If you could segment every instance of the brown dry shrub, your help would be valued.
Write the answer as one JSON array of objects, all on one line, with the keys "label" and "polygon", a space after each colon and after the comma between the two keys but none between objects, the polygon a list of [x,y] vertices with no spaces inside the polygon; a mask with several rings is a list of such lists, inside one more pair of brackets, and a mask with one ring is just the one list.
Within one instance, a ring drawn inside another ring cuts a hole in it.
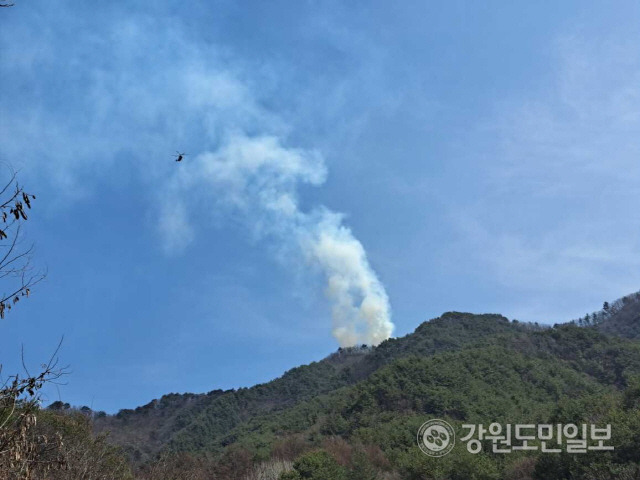
[{"label": "brown dry shrub", "polygon": [[298,457],[312,448],[311,443],[305,440],[304,436],[297,434],[299,435],[291,435],[275,442],[271,450],[271,454],[272,458],[275,458],[293,461]]},{"label": "brown dry shrub", "polygon": [[353,452],[353,448],[347,441],[340,437],[332,436],[323,440],[322,448],[328,453],[342,466],[348,466],[351,464]]},{"label": "brown dry shrub", "polygon": [[525,457],[514,462],[505,469],[505,480],[534,480],[534,472],[537,459],[533,457]]}]

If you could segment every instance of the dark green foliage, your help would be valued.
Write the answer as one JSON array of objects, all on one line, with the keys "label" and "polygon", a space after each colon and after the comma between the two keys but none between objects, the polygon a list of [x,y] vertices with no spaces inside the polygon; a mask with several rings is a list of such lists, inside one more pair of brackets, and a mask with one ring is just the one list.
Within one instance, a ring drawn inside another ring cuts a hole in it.
[{"label": "dark green foliage", "polygon": [[279,480],[300,480],[301,478],[298,472],[296,471],[288,471],[290,472],[285,472],[280,475]]},{"label": "dark green foliage", "polygon": [[285,473],[279,478],[282,480],[295,480],[299,479],[318,480],[348,480],[346,469],[337,463],[335,459],[325,451],[313,451],[303,455],[294,462],[294,471]]},{"label": "dark green foliage", "polygon": [[[320,478],[328,471],[338,479],[475,479],[634,478],[640,451],[640,342],[602,334],[602,330],[622,313],[628,314],[635,302],[613,302],[595,329],[568,324],[548,328],[510,321],[499,315],[476,315],[453,312],[419,326],[412,335],[383,342],[380,346],[344,348],[319,362],[291,370],[277,380],[248,389],[212,392],[206,395],[171,395],[143,407],[103,419],[102,428],[110,426],[119,442],[131,446],[130,452],[143,451],[147,458],[160,448],[202,454],[223,463],[240,451],[245,461],[263,461],[271,458],[298,459],[293,472],[283,474],[282,479]],[[611,423],[616,451],[584,455],[494,454],[487,450],[475,455],[460,447],[441,459],[428,458],[417,448],[415,435],[422,423],[431,418],[444,418],[458,429],[462,423]]]},{"label": "dark green foliage", "polygon": [[54,410],[58,411],[67,410],[71,408],[71,406],[69,403],[65,403],[61,401],[55,401],[47,407],[50,410]]}]

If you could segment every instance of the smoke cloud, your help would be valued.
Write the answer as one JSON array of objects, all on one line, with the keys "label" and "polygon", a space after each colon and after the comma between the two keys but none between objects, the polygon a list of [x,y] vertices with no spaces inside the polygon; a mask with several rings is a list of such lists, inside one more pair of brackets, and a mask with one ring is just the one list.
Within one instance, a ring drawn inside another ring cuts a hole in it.
[{"label": "smoke cloud", "polygon": [[[221,212],[241,217],[254,235],[271,240],[289,253],[297,252],[305,268],[323,274],[327,279],[326,294],[333,304],[334,334],[342,346],[359,343],[376,344],[392,334],[388,297],[368,262],[364,248],[344,224],[341,216],[320,207],[302,212],[296,192],[301,185],[322,185],[327,175],[324,160],[318,152],[287,147],[282,141],[293,128],[264,105],[270,104],[270,70],[235,56],[233,50],[202,40],[178,19],[144,9],[143,13],[135,10],[125,15],[109,10],[74,23],[73,29],[51,30],[45,16],[33,17],[28,25],[13,23],[0,31],[9,58],[20,59],[0,64],[2,76],[9,79],[0,112],[3,157],[27,159],[33,173],[56,185],[60,197],[91,191],[94,179],[107,177],[117,182],[137,168],[144,185],[154,192],[153,208],[161,208],[156,226],[168,254],[184,251],[198,234],[191,217],[207,208],[216,216]],[[185,148],[190,155],[181,163],[174,163],[169,156],[178,148]],[[62,68],[55,71],[56,82],[50,81],[51,65],[75,65],[83,68]],[[200,141],[209,151],[198,153],[192,146]],[[64,10],[54,9],[48,14],[68,18]],[[278,87],[288,91],[287,79],[283,74]]]},{"label": "smoke cloud", "polygon": [[[393,331],[388,297],[382,284],[368,262],[364,246],[343,223],[343,216],[320,206],[305,213],[299,206],[297,190],[301,184],[320,185],[326,180],[327,170],[322,156],[316,151],[285,147],[277,136],[252,136],[242,133],[228,134],[217,150],[201,153],[180,165],[171,183],[163,217],[173,217],[178,209],[183,217],[189,209],[188,199],[203,199],[207,205],[227,209],[244,220],[259,236],[272,238],[284,249],[298,251],[307,268],[320,272],[326,277],[326,295],[332,304],[333,335],[342,347],[360,344],[376,345],[390,337]],[[161,225],[164,234],[172,233],[167,240],[171,246],[188,243],[193,232],[187,228],[184,239],[175,239],[185,225],[184,221],[162,220]]]}]

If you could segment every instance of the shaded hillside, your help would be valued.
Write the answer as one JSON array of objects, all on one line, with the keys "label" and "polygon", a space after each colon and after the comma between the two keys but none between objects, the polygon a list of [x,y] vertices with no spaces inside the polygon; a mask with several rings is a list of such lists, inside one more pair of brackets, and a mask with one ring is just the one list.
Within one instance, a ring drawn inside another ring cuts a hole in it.
[{"label": "shaded hillside", "polygon": [[[194,420],[204,414],[211,419],[210,428],[213,433],[225,432],[254,415],[267,411],[283,409],[319,394],[329,392],[347,384],[343,370],[353,359],[349,358],[350,361],[316,362],[290,370],[281,377],[271,382],[253,387],[227,391],[215,390],[205,394],[170,394],[135,409],[124,409],[114,416],[108,416],[96,419],[94,429],[98,432],[109,431],[111,440],[123,446],[135,461],[146,461],[166,446],[176,433],[190,426]],[[354,351],[350,357],[357,357],[366,353]]]},{"label": "shaded hillside", "polygon": [[602,319],[599,323],[596,319],[598,329],[604,333],[621,336],[627,338],[640,339],[640,292],[623,297],[609,305],[607,309],[604,309],[594,315],[598,318]]},{"label": "shaded hillside", "polygon": [[[309,462],[343,462],[332,467],[355,479],[365,478],[414,479],[438,478],[481,479],[521,478],[552,479],[596,478],[606,480],[633,478],[640,474],[640,341],[621,337],[621,325],[631,326],[636,297],[607,307],[597,323],[580,326],[572,323],[548,327],[512,322],[500,315],[450,312],[419,326],[411,335],[386,341],[374,348],[364,346],[339,350],[321,361],[292,369],[274,381],[248,388],[197,394],[170,394],[141,407],[96,420],[96,431],[111,431],[111,440],[123,446],[137,465],[152,462],[161,451],[176,459],[175,470],[183,471],[186,459],[208,472],[203,478],[236,478],[234,473],[263,461],[306,459],[305,453],[323,449],[321,454],[310,453]],[[416,447],[415,436],[420,424],[431,418],[445,418],[457,429],[464,423],[612,423],[616,450],[593,456],[562,456],[526,455],[498,456],[487,450],[472,456],[463,447],[436,464]]]},{"label": "shaded hillside", "polygon": [[[469,345],[456,350],[428,355],[412,355],[396,359],[357,384],[302,402],[289,410],[255,416],[232,430],[216,436],[205,424],[191,426],[178,433],[172,441],[172,447],[178,450],[196,450],[200,448],[210,452],[221,452],[227,446],[235,443],[267,457],[272,446],[279,438],[301,433],[306,438],[337,435],[349,438],[354,436],[366,443],[378,438],[377,445],[384,444],[385,428],[390,435],[395,430],[388,425],[419,421],[428,415],[468,421],[543,422],[550,417],[560,401],[585,396],[612,394],[625,388],[632,377],[640,375],[640,344],[605,336],[593,330],[568,325],[542,331],[517,331],[496,334],[491,343],[480,346]],[[415,441],[413,434],[416,429],[404,431],[403,448],[411,448]]]},{"label": "shaded hillside", "polygon": [[341,349],[321,361],[292,369],[279,378],[267,383],[248,388],[225,391],[218,390],[203,394],[169,394],[134,410],[126,409],[115,415],[96,419],[95,426],[97,432],[109,431],[111,440],[123,446],[135,461],[144,462],[168,445],[181,450],[198,451],[211,447],[212,443],[218,442],[217,451],[233,441],[228,438],[228,431],[258,416],[288,409],[306,400],[355,384],[386,364],[411,355],[428,356],[439,352],[455,350],[493,338],[497,335],[529,331],[531,327],[510,322],[503,316],[494,314],[476,315],[466,313],[450,312],[439,318],[421,324],[413,333],[401,338],[390,339],[375,347]]}]

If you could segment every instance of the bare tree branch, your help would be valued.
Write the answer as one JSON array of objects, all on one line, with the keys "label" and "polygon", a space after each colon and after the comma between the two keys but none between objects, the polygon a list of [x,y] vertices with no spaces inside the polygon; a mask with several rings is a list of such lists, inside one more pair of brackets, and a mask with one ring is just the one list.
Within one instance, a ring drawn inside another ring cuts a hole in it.
[{"label": "bare tree branch", "polygon": [[11,277],[17,280],[10,290],[0,294],[0,320],[4,317],[22,297],[30,295],[32,287],[44,279],[46,274],[42,272],[34,272],[31,264],[33,249],[33,245],[21,249],[22,232],[21,223],[28,219],[26,212],[31,208],[31,202],[35,199],[35,195],[27,193],[19,183],[17,179],[17,172],[8,166],[10,172],[9,179],[0,190],[0,249],[5,249],[4,253],[0,259],[0,280],[8,281]]},{"label": "bare tree branch", "polygon": [[0,378],[1,385],[0,390],[0,472],[11,474],[10,478],[21,478],[28,479],[41,477],[33,476],[33,469],[36,465],[43,464],[45,471],[55,466],[62,467],[60,461],[47,455],[47,452],[55,452],[62,444],[62,437],[58,434],[53,438],[36,434],[36,416],[40,403],[40,391],[46,383],[55,383],[61,377],[67,374],[67,367],[58,367],[58,353],[62,345],[63,337],[47,362],[41,366],[41,372],[35,376],[31,375],[24,359],[24,348],[21,353],[22,365],[26,376],[22,377],[18,374],[10,376],[4,381]]}]

